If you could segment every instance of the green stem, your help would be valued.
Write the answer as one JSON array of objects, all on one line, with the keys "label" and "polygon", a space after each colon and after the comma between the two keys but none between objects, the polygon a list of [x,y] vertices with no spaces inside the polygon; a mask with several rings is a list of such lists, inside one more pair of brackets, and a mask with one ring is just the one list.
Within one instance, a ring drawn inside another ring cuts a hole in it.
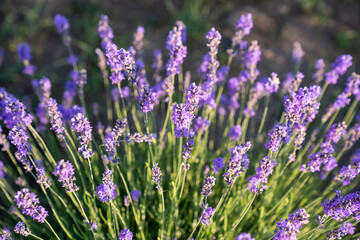
[{"label": "green stem", "polygon": [[52,227],[48,222],[47,220],[44,220],[45,222],[56,237],[58,240],[60,240],[59,236],[58,236]]},{"label": "green stem", "polygon": [[269,104],[270,97],[268,95],[266,98],[266,106],[264,110],[260,126],[258,132],[258,134],[260,134],[264,125],[267,115]]}]

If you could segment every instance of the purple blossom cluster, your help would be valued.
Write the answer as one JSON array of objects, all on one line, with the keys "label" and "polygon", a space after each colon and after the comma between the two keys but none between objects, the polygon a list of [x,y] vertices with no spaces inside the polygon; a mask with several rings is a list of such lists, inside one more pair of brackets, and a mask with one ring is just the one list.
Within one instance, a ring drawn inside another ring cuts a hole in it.
[{"label": "purple blossom cluster", "polygon": [[291,130],[289,126],[287,124],[281,123],[283,124],[275,125],[274,127],[268,135],[269,136],[268,140],[265,145],[266,148],[273,152],[277,152],[280,147],[281,142],[288,143],[290,139],[291,134]]},{"label": "purple blossom cluster", "polygon": [[242,132],[242,129],[240,125],[235,125],[235,126],[229,129],[229,133],[227,134],[227,138],[228,137],[233,140],[236,141],[238,141],[241,136]]},{"label": "purple blossom cluster", "polygon": [[187,161],[191,156],[193,149],[194,144],[194,140],[192,139],[190,139],[187,143],[183,145],[183,150],[182,157]]},{"label": "purple blossom cluster", "polygon": [[219,171],[220,170],[224,168],[225,167],[224,158],[220,157],[218,158],[216,158],[212,160],[213,164],[213,171],[214,173],[218,173]]},{"label": "purple blossom cluster", "polygon": [[290,214],[288,219],[282,219],[278,222],[277,223],[277,227],[280,229],[275,231],[275,235],[273,238],[274,240],[297,239],[296,235],[299,233],[302,226],[309,223],[308,219],[309,215],[305,210],[306,209],[300,209]]},{"label": "purple blossom cluster", "polygon": [[251,233],[241,233],[234,239],[237,240],[255,240],[255,238],[252,238],[250,234]]},{"label": "purple blossom cluster", "polygon": [[210,124],[210,121],[206,118],[204,119],[200,116],[196,118],[194,122],[193,130],[196,132],[205,132]]},{"label": "purple blossom cluster", "polygon": [[66,161],[66,163],[64,159],[60,160],[55,167],[55,170],[52,175],[59,176],[59,182],[62,182],[62,186],[65,187],[67,192],[72,192],[77,191],[80,189],[79,188],[74,181],[76,180],[74,167],[73,166],[70,162],[71,161]]},{"label": "purple blossom cluster", "polygon": [[29,63],[32,58],[30,45],[26,42],[22,42],[24,43],[19,43],[17,47],[17,54],[19,59],[24,65],[23,74],[28,75],[33,75],[36,70],[36,66],[35,66]]},{"label": "purple blossom cluster", "polygon": [[212,189],[215,185],[216,178],[212,176],[208,176],[207,179],[206,177],[203,183],[203,187],[201,193],[203,195],[206,197],[207,197],[212,194]]},{"label": "purple blossom cluster", "polygon": [[65,138],[65,128],[64,128],[62,119],[59,112],[57,103],[55,99],[51,98],[50,97],[47,103],[47,111],[50,119],[51,127],[50,129],[54,131],[57,135],[60,140],[64,140]]},{"label": "purple blossom cluster", "polygon": [[126,138],[126,142],[131,143],[135,143],[133,142],[140,143],[145,142],[150,143],[152,142],[155,137],[156,139],[156,134],[149,134],[135,133],[133,134],[128,134]]},{"label": "purple blossom cluster", "polygon": [[349,235],[353,235],[355,232],[355,227],[349,222],[345,222],[339,229],[331,231],[326,233],[326,235],[328,239],[329,240],[342,239],[344,236]]},{"label": "purple blossom cluster", "polygon": [[297,123],[301,125],[305,125],[313,121],[318,112],[319,106],[318,98],[320,97],[321,93],[321,88],[315,85],[308,88],[308,87],[300,88],[298,92],[293,92],[288,95],[284,97],[283,103],[285,108],[285,119],[291,124],[295,124]]},{"label": "purple blossom cluster", "polygon": [[248,155],[246,154],[252,146],[250,142],[246,142],[245,144],[241,144],[235,147],[231,148],[230,152],[231,154],[231,158],[230,158],[228,166],[225,173],[223,175],[227,185],[231,185],[235,180],[238,177],[248,168],[249,162]]},{"label": "purple blossom cluster", "polygon": [[332,69],[332,70],[326,73],[325,74],[325,79],[328,84],[336,84],[339,77],[340,76],[346,73],[347,69],[351,66],[352,66],[352,56],[350,55],[341,55],[330,65]]},{"label": "purple blossom cluster", "polygon": [[45,208],[39,205],[40,202],[36,194],[32,193],[28,188],[23,188],[15,193],[15,196],[14,201],[15,201],[18,208],[22,210],[22,213],[29,216],[35,220],[39,222],[44,223],[45,219],[48,215],[48,213],[45,209]]},{"label": "purple blossom cluster", "polygon": [[266,92],[270,94],[272,93],[276,93],[278,91],[280,83],[280,79],[279,79],[277,74],[273,72],[272,74],[271,72],[271,77],[267,78],[264,85]]},{"label": "purple blossom cluster", "polygon": [[30,229],[27,227],[26,226],[24,222],[19,222],[15,225],[14,230],[14,232],[21,235],[26,237],[30,235],[31,233]]},{"label": "purple blossom cluster", "polygon": [[143,91],[140,91],[138,99],[139,101],[139,106],[141,110],[143,113],[147,113],[153,110],[156,96],[156,92],[155,94],[149,87],[145,87],[141,90]]},{"label": "purple blossom cluster", "polygon": [[210,220],[212,216],[215,212],[215,209],[211,207],[210,207],[207,205],[202,205],[203,210],[204,209],[200,218],[200,220],[201,224],[209,226],[208,225],[210,224]]},{"label": "purple blossom cluster", "polygon": [[77,133],[77,138],[80,142],[80,146],[81,145],[78,149],[78,151],[83,154],[81,155],[85,158],[89,158],[94,155],[93,151],[89,148],[89,144],[92,138],[92,128],[89,121],[88,120],[82,113],[77,113],[71,120],[71,128],[73,131]]},{"label": "purple blossom cluster", "polygon": [[105,137],[104,143],[107,156],[109,160],[113,160],[116,154],[116,147],[120,146],[120,137],[122,137],[126,130],[127,126],[127,120],[128,119],[124,118],[121,120],[117,120],[115,125],[112,131],[108,133]]},{"label": "purple blossom cluster", "polygon": [[15,154],[16,159],[21,163],[26,171],[30,171],[33,167],[30,162],[28,158],[28,154],[32,154],[31,153],[32,146],[31,146],[28,141],[29,137],[25,131],[24,129],[19,128],[15,126],[10,131],[8,137],[10,140],[12,144],[16,146],[17,150]]},{"label": "purple blossom cluster", "polygon": [[297,64],[301,64],[302,63],[302,59],[305,54],[305,52],[304,52],[300,43],[296,41],[296,42],[293,43],[292,54],[292,61]]},{"label": "purple blossom cluster", "polygon": [[350,149],[354,144],[354,143],[360,139],[360,122],[359,122],[355,124],[350,128],[349,129],[346,138],[345,145],[343,146],[347,149]]},{"label": "purple blossom cluster", "polygon": [[36,168],[36,170],[37,174],[36,172],[37,183],[38,183],[43,185],[45,189],[49,188],[51,185],[51,181],[46,175],[45,168],[38,168],[40,167]]},{"label": "purple blossom cluster", "polygon": [[152,169],[152,183],[153,181],[156,185],[156,187],[160,192],[160,182],[162,178],[162,173],[160,167],[159,168],[158,163],[155,163],[154,167]]},{"label": "purple blossom cluster", "polygon": [[323,211],[325,215],[333,218],[338,221],[340,221],[348,217],[353,217],[356,221],[360,220],[360,193],[358,192],[351,193],[345,196],[343,196],[339,190],[336,190],[336,196],[331,199],[328,199],[323,203],[320,205],[323,207]]},{"label": "purple blossom cluster", "polygon": [[101,39],[101,47],[105,50],[112,44],[112,40],[114,37],[112,29],[109,25],[108,22],[108,16],[104,15],[102,15],[100,20],[98,24],[98,33]]},{"label": "purple blossom cluster", "polygon": [[261,194],[264,190],[268,189],[266,184],[268,181],[268,177],[272,174],[273,170],[277,164],[276,161],[267,156],[265,156],[265,157],[261,159],[259,163],[259,167],[256,170],[256,174],[248,179],[248,186],[251,190],[251,192]]},{"label": "purple blossom cluster", "polygon": [[56,27],[58,32],[60,35],[64,35],[68,34],[68,32],[70,28],[70,24],[68,20],[64,15],[58,14],[54,17],[54,18],[53,22]]},{"label": "purple blossom cluster", "polygon": [[133,189],[130,193],[132,199],[136,202],[140,201],[139,200],[140,195],[141,197],[141,191],[140,191],[136,189],[134,191]]},{"label": "purple blossom cluster", "polygon": [[118,240],[132,240],[133,238],[133,233],[128,229],[124,229],[120,231],[120,234]]},{"label": "purple blossom cluster", "polygon": [[318,84],[324,79],[324,75],[325,69],[324,71],[325,65],[324,60],[322,59],[318,59],[317,61],[316,59],[315,66],[316,71],[312,76],[312,77],[315,81],[316,84]]},{"label": "purple blossom cluster", "polygon": [[98,227],[96,223],[91,219],[89,221],[85,220],[84,219],[84,223],[88,226],[89,226],[89,231],[96,230],[98,229]]},{"label": "purple blossom cluster", "polygon": [[114,184],[112,179],[111,176],[113,172],[112,170],[106,169],[104,173],[103,172],[102,184],[98,185],[96,189],[96,194],[102,202],[109,202],[113,201],[118,194],[116,188],[115,184]]},{"label": "purple blossom cluster", "polygon": [[166,47],[169,51],[169,55],[170,57],[166,65],[167,75],[170,76],[174,75],[179,74],[180,70],[180,65],[183,64],[184,60],[187,55],[187,47],[183,45],[184,39],[185,38],[186,40],[186,29],[185,25],[181,22],[177,22],[172,30],[169,32],[167,40]]}]

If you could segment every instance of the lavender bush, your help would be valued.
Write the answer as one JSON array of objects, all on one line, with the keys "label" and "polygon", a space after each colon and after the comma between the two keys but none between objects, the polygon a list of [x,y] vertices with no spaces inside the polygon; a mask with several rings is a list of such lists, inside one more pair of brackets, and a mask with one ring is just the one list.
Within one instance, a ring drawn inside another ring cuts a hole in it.
[{"label": "lavender bush", "polygon": [[[222,37],[218,30],[212,27],[203,39],[209,51],[204,56],[197,73],[186,72],[182,67],[188,53],[186,26],[179,20],[169,32],[164,51],[155,48],[153,63],[147,67],[144,62],[144,47],[145,29],[141,25],[135,30],[133,44],[124,48],[114,42],[114,35],[107,16],[100,17],[98,28],[101,44],[95,49],[107,94],[104,102],[90,104],[84,90],[88,80],[87,71],[78,67],[79,58],[73,53],[71,43],[71,24],[66,17],[58,14],[54,18],[54,27],[68,50],[68,63],[73,67],[61,99],[55,99],[51,93],[51,80],[45,77],[37,80],[36,67],[30,63],[32,59],[29,43],[19,43],[17,50],[19,60],[24,66],[23,74],[30,78],[38,101],[26,104],[4,89],[0,88],[0,141],[2,153],[0,163],[0,199],[1,225],[0,239],[117,239],[121,240],[142,239],[274,239],[278,240],[311,239],[337,239],[360,236],[357,226],[360,220],[360,193],[354,190],[360,170],[360,149],[356,148],[360,135],[360,116],[358,111],[360,96],[360,75],[349,71],[353,60],[350,55],[341,55],[330,64],[322,58],[316,61],[313,74],[306,76],[300,71],[305,52],[298,41],[293,44],[292,58],[294,69],[283,79],[275,72],[260,73],[258,69],[263,51],[259,42],[246,40],[253,27],[252,14],[242,15],[236,24],[231,46],[227,51],[228,59],[224,64],[218,59]],[[339,93],[336,99],[323,98],[330,91]]]}]

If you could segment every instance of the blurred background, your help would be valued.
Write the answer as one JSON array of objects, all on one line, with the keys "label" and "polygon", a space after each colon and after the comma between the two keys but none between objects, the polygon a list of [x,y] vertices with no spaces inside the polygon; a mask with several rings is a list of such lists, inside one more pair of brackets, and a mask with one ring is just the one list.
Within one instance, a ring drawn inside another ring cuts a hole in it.
[{"label": "blurred background", "polygon": [[[222,64],[227,60],[226,50],[229,46],[236,22],[241,14],[249,12],[253,14],[254,24],[251,35],[246,40],[258,40],[262,51],[262,60],[259,65],[262,77],[277,71],[282,81],[286,72],[294,70],[291,60],[291,48],[294,41],[300,42],[305,52],[305,56],[301,70],[309,79],[313,71],[313,66],[316,59],[323,57],[328,66],[339,54],[352,54],[354,63],[349,73],[359,69],[360,49],[360,1],[356,0],[329,1],[321,0],[278,0],[272,1],[266,0],[246,1],[224,0],[187,0],[183,1],[171,0],[120,0],[85,1],[77,0],[1,0],[0,9],[0,47],[6,51],[0,67],[0,86],[20,97],[33,94],[30,78],[22,74],[23,65],[18,61],[16,54],[17,43],[28,41],[31,44],[33,58],[31,63],[37,66],[36,77],[47,76],[53,83],[52,95],[60,98],[71,68],[67,63],[68,54],[64,45],[53,24],[53,17],[58,13],[67,16],[71,24],[70,32],[75,53],[79,56],[79,66],[88,70],[88,84],[85,90],[89,99],[96,100],[103,86],[102,76],[97,67],[97,58],[94,50],[101,45],[97,31],[97,27],[101,14],[107,14],[115,36],[114,41],[120,47],[127,48],[132,44],[133,33],[138,25],[145,26],[145,62],[149,69],[153,58],[153,48],[164,50],[167,34],[177,20],[181,20],[187,25],[188,33],[188,55],[183,68],[192,71],[195,82],[196,70],[200,65],[202,57],[207,51],[205,36],[208,30],[213,26],[219,30],[223,37],[219,59]],[[167,52],[163,55],[167,58]]]}]

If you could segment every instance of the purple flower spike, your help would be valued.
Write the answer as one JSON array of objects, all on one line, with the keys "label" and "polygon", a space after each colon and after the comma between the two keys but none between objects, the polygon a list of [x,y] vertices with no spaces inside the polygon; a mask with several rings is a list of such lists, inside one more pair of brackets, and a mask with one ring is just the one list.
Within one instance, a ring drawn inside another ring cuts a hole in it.
[{"label": "purple flower spike", "polygon": [[26,42],[22,43],[19,43],[17,47],[17,54],[19,58],[20,61],[23,62],[25,61],[30,62],[31,58],[32,58],[31,54],[31,50],[30,45]]},{"label": "purple flower spike", "polygon": [[26,226],[24,222],[19,222],[15,225],[14,230],[14,232],[21,235],[26,237],[30,235],[31,233],[30,229],[27,227]]},{"label": "purple flower spike", "polygon": [[48,215],[48,213],[43,207],[38,205],[40,202],[36,194],[30,192],[30,190],[26,188],[23,188],[15,194],[15,198],[14,200],[16,203],[18,208],[22,210],[22,213],[29,216],[35,220],[39,222],[44,223],[45,219]]},{"label": "purple flower spike", "polygon": [[227,185],[231,185],[235,180],[238,177],[248,168],[249,160],[247,154],[246,154],[252,146],[250,142],[246,142],[248,143],[238,145],[238,146],[231,148],[230,153],[231,153],[231,157],[229,161],[229,164],[223,176],[225,179]]},{"label": "purple flower spike", "polygon": [[108,18],[106,15],[102,15],[100,20],[98,24],[98,31],[99,35],[102,40],[101,43],[101,47],[105,50],[112,44],[112,40],[114,37],[112,29],[109,25],[108,22]]},{"label": "purple flower spike", "polygon": [[140,191],[136,189],[134,191],[133,189],[130,193],[130,194],[132,198],[135,202],[138,202],[139,198],[141,195],[141,191]]},{"label": "purple flower spike", "polygon": [[93,151],[89,148],[89,144],[92,138],[92,128],[89,121],[88,120],[82,113],[77,113],[71,120],[71,129],[75,132],[77,133],[77,138],[80,142],[81,146],[77,149],[82,154],[84,158],[89,158],[94,155]]},{"label": "purple flower spike", "polygon": [[84,223],[89,226],[89,231],[96,230],[98,229],[98,227],[96,223],[92,220],[91,219],[88,221],[84,220]]},{"label": "purple flower spike", "polygon": [[255,238],[252,238],[250,234],[248,233],[242,233],[238,235],[235,239],[236,240],[255,240]]},{"label": "purple flower spike", "polygon": [[61,35],[66,35],[70,27],[70,24],[68,20],[64,15],[58,14],[54,17],[54,18],[53,22],[56,27],[58,32]]},{"label": "purple flower spike", "polygon": [[112,170],[107,169],[103,174],[102,183],[97,187],[96,194],[102,202],[109,202],[113,201],[116,196],[118,195],[115,184],[114,184],[112,179],[111,176],[113,172]]},{"label": "purple flower spike", "polygon": [[200,220],[201,224],[205,225],[209,225],[210,223],[211,216],[215,213],[215,209],[211,207],[204,206],[204,210],[201,216]]},{"label": "purple flower spike", "polygon": [[133,238],[133,233],[128,229],[123,229],[122,231],[121,229],[120,235],[118,239],[119,240],[132,240]]},{"label": "purple flower spike", "polygon": [[234,127],[230,128],[229,132],[227,136],[228,137],[233,140],[236,141],[238,141],[241,136],[242,132],[242,129],[240,125],[235,125]]},{"label": "purple flower spike", "polygon": [[236,25],[237,30],[241,30],[242,31],[244,36],[247,35],[249,35],[251,30],[253,26],[252,14],[250,13],[249,13],[245,15],[241,15],[241,16],[238,21]]},{"label": "purple flower spike", "polygon": [[144,87],[142,91],[140,91],[140,93],[138,97],[139,102],[139,106],[142,112],[145,113],[152,111],[154,108],[154,106],[156,95],[149,87]]},{"label": "purple flower spike", "polygon": [[64,140],[65,138],[65,130],[63,124],[63,122],[60,116],[60,113],[58,109],[56,100],[52,98],[49,98],[47,105],[48,114],[50,119],[51,127],[50,129],[54,131],[57,135],[60,140]]},{"label": "purple flower spike", "polygon": [[158,163],[155,163],[154,167],[152,169],[152,180],[156,185],[156,187],[159,191],[160,190],[160,186],[159,185],[162,178],[162,173],[160,167],[158,167]]},{"label": "purple flower spike", "polygon": [[281,221],[277,222],[277,227],[280,229],[275,231],[275,235],[273,238],[274,240],[297,239],[296,235],[299,233],[302,226],[310,222],[309,221],[308,219],[309,215],[305,210],[306,209],[300,209],[289,215],[289,219],[279,220]]},{"label": "purple flower spike", "polygon": [[201,193],[203,195],[206,197],[207,197],[212,194],[212,189],[215,185],[216,178],[212,176],[208,176],[204,181],[203,186]]},{"label": "purple flower spike", "polygon": [[76,180],[76,177],[74,175],[75,171],[73,165],[68,161],[65,162],[63,158],[60,162],[58,162],[52,175],[59,176],[59,182],[63,182],[62,186],[65,187],[67,192],[72,192],[77,191],[80,189],[79,188],[74,181]]},{"label": "purple flower spike", "polygon": [[268,178],[271,174],[272,174],[273,170],[277,164],[275,160],[271,160],[270,157],[266,156],[267,157],[262,158],[259,163],[259,167],[256,170],[256,174],[248,179],[249,183],[249,187],[251,190],[251,192],[260,194],[265,190],[267,189],[266,182],[267,184]]},{"label": "purple flower spike", "polygon": [[276,93],[278,91],[280,83],[280,79],[279,79],[277,74],[273,72],[272,74],[271,72],[271,77],[269,77],[265,83],[265,87],[264,85],[266,91],[271,94],[272,93]]},{"label": "purple flower spike", "polygon": [[280,146],[282,140],[284,143],[288,143],[290,139],[291,131],[290,127],[288,125],[284,124],[279,124],[281,125],[275,125],[271,132],[268,134],[269,136],[267,143],[265,145],[266,148],[273,152],[279,151],[278,150]]},{"label": "purple flower spike", "polygon": [[326,234],[328,240],[343,239],[341,238],[347,235],[353,235],[355,231],[355,227],[350,222],[346,222],[337,230],[331,231],[327,233]]},{"label": "purple flower spike", "polygon": [[213,171],[214,173],[218,173],[219,171],[220,170],[224,168],[225,166],[224,159],[221,157],[217,158],[216,158],[212,160],[213,164]]},{"label": "purple flower spike", "polygon": [[213,57],[214,57],[217,55],[218,51],[218,47],[221,42],[221,38],[222,38],[221,34],[214,28],[210,28],[212,29],[207,33],[206,37],[207,43],[207,45],[210,49],[209,55]]},{"label": "purple flower spike", "polygon": [[299,42],[295,42],[293,43],[292,56],[292,61],[297,64],[301,64],[302,63],[302,59],[305,54],[305,53],[302,48],[301,44]]}]

